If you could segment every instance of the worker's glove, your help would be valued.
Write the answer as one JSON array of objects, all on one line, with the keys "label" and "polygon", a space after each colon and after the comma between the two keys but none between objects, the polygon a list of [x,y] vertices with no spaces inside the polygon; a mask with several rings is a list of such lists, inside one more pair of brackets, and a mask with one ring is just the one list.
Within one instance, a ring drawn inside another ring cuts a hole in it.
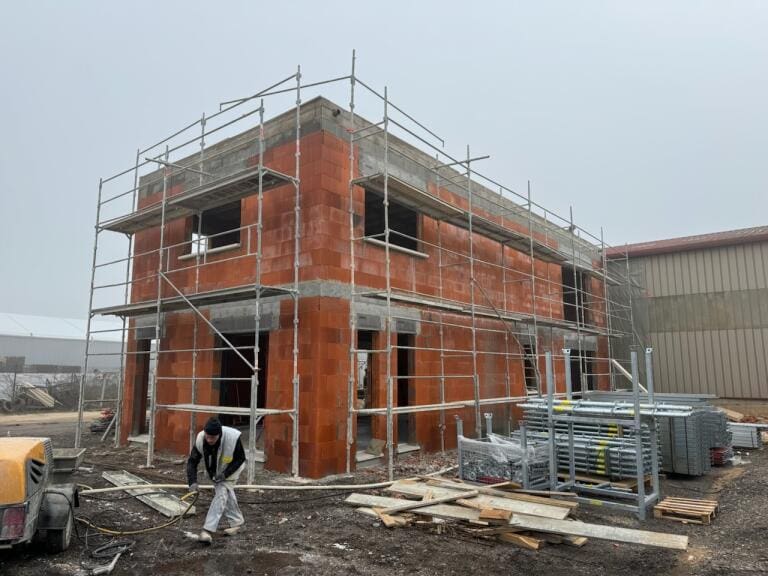
[{"label": "worker's glove", "polygon": [[223,472],[222,474],[221,472],[215,475],[213,479],[214,483],[220,483],[225,481],[225,477]]},{"label": "worker's glove", "polygon": [[191,484],[190,483],[189,488],[190,492],[198,492],[199,490],[199,484],[196,482]]}]

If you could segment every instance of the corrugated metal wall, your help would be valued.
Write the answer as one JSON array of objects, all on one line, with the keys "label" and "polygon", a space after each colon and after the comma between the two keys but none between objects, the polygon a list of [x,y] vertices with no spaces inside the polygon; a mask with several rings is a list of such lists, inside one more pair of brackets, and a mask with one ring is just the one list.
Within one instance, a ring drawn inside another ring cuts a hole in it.
[{"label": "corrugated metal wall", "polygon": [[764,242],[630,258],[631,275],[644,290],[641,297],[633,303],[637,332],[643,342],[651,345],[655,352],[654,370],[657,389],[664,392],[711,393],[726,398],[768,398],[768,242]]},{"label": "corrugated metal wall", "polygon": [[[85,346],[85,340],[37,337],[11,336],[0,334],[0,356],[24,357],[26,365],[38,364],[68,366],[82,366],[84,358]],[[121,343],[108,341],[93,341],[90,348],[89,367],[89,372],[95,369],[102,371],[119,371],[121,362]]]}]

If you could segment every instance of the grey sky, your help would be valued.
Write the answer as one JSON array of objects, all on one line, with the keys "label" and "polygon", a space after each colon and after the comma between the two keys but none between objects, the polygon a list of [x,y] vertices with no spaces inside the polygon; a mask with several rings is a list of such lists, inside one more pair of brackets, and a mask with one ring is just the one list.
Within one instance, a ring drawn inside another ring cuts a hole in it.
[{"label": "grey sky", "polygon": [[[467,143],[475,154],[490,154],[481,171],[522,192],[530,178],[536,201],[564,215],[573,204],[577,223],[598,235],[603,225],[608,243],[617,244],[766,224],[768,209],[768,2],[476,2],[353,2],[50,2],[7,2],[0,13],[0,111],[0,311],[75,317],[86,316],[97,180],[132,164],[135,150],[216,109],[220,101],[247,95],[292,73],[300,63],[307,82],[348,73],[351,49],[358,48],[358,73],[376,88],[388,85],[392,99],[444,137],[449,151],[461,155]],[[345,92],[327,93],[346,107]]]}]

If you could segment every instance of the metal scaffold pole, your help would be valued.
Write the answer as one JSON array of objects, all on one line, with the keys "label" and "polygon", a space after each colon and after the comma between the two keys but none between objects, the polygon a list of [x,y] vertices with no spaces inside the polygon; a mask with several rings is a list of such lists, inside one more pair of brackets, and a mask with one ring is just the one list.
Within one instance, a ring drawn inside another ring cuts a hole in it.
[{"label": "metal scaffold pole", "polygon": [[[439,388],[439,400],[441,404],[445,404],[446,400],[445,389],[445,354],[443,313],[440,310],[438,319],[439,323],[438,327],[439,333],[440,361]],[[437,230],[438,272],[438,294],[440,299],[444,298],[443,276],[442,272],[443,264],[442,235],[442,226],[439,219],[436,224]],[[445,452],[446,447],[445,440],[446,422],[444,409],[439,412],[439,427],[441,452]],[[440,193],[440,177],[439,172],[435,169],[436,183],[436,189],[438,196]],[[438,154],[435,160],[439,162]]]},{"label": "metal scaffold pole", "polygon": [[299,279],[301,226],[301,188],[300,184],[301,136],[301,67],[298,65],[296,75],[296,113],[295,174],[294,178],[295,194],[294,217],[294,248],[293,271],[293,338],[292,359],[293,363],[292,372],[293,403],[292,430],[292,463],[291,468],[293,477],[299,475],[299,456],[300,382],[298,370],[299,342]]},{"label": "metal scaffold pole", "polygon": [[572,265],[573,289],[574,305],[576,316],[576,324],[578,348],[578,357],[580,378],[579,387],[580,392],[583,393],[585,388],[586,380],[587,367],[584,354],[584,349],[582,337],[582,325],[586,325],[586,321],[584,305],[584,293],[583,289],[584,277],[579,273],[577,273],[577,259],[575,238],[576,238],[572,206],[569,210],[570,218],[570,232],[572,255]]},{"label": "metal scaffold pole", "polygon": [[[651,472],[652,494],[657,501],[660,497],[659,471],[658,450],[658,424],[655,418],[650,418],[649,423],[651,447],[650,445],[651,459]],[[646,386],[649,404],[655,404],[654,391],[653,368],[653,349],[649,347],[645,349],[646,379]]]},{"label": "metal scaffold pole", "polygon": [[[154,373],[149,386],[149,398],[150,402],[149,413],[150,418],[149,425],[149,435],[147,449],[146,467],[151,467],[153,463],[155,444],[158,376],[160,369],[160,357],[162,334],[161,317],[161,306],[163,282],[164,242],[168,184],[168,173],[169,169],[166,165],[163,169],[163,181],[158,259],[157,274],[156,278],[157,286],[156,314],[155,319],[155,366]],[[169,159],[169,146],[167,144],[163,160],[167,163]]]},{"label": "metal scaffold pole", "polygon": [[549,466],[550,486],[551,490],[556,491],[558,486],[558,471],[557,450],[555,434],[555,427],[553,413],[553,403],[555,391],[553,368],[552,353],[548,350],[545,354],[545,364],[546,380],[548,428],[549,458]]},{"label": "metal scaffold pole", "polygon": [[637,350],[631,350],[631,367],[633,391],[633,404],[635,445],[636,455],[637,489],[638,516],[641,521],[646,519],[645,490],[645,478],[643,456],[643,438],[641,424],[640,401],[639,374],[637,354]]},{"label": "metal scaffold pole", "polygon": [[392,298],[391,279],[391,268],[389,208],[389,129],[388,90],[385,85],[384,92],[384,116],[383,120],[384,152],[384,221],[386,304],[386,396],[386,415],[387,419],[386,426],[387,467],[388,471],[388,477],[391,481],[394,477],[393,407],[392,345],[392,315],[391,302]]},{"label": "metal scaffold pole", "polygon": [[609,292],[607,256],[603,229],[601,226],[600,231],[601,254],[603,273],[603,286],[605,310],[605,323],[607,334],[607,359],[608,373],[610,385],[610,391],[615,389],[612,360],[613,357],[612,338],[612,329],[610,305]]},{"label": "metal scaffold pole", "polygon": [[[505,396],[509,398],[512,394],[510,376],[510,366],[509,361],[511,353],[510,351],[509,330],[504,330],[504,349],[505,353],[504,360],[504,374]],[[502,273],[502,311],[505,315],[508,311],[507,289],[506,243],[500,243],[500,262]],[[508,403],[505,407],[505,433],[510,434],[513,428],[512,407]],[[524,359],[524,348],[520,343],[520,351]],[[503,196],[501,187],[499,189],[499,196],[501,200]],[[525,387],[525,367],[524,372],[523,383]]]},{"label": "metal scaffold pole", "polygon": [[352,447],[356,444],[354,434],[356,419],[354,412],[356,408],[356,391],[355,387],[356,379],[359,378],[357,367],[357,342],[355,282],[356,263],[355,258],[355,221],[354,198],[355,159],[354,148],[355,120],[355,65],[356,55],[353,49],[350,82],[349,121],[349,151],[348,155],[349,167],[348,202],[350,253],[350,306],[349,319],[350,331],[347,418],[346,473],[352,472]]},{"label": "metal scaffold pole", "polygon": [[531,310],[533,318],[533,328],[534,332],[533,337],[532,356],[531,361],[534,367],[534,373],[538,395],[541,396],[541,382],[538,359],[539,355],[539,342],[537,316],[536,293],[537,289],[536,284],[535,257],[534,250],[533,233],[533,220],[531,190],[531,183],[529,179],[527,182],[527,212],[528,220],[529,250],[531,277]]},{"label": "metal scaffold pole", "polygon": [[78,400],[78,415],[74,446],[77,448],[81,448],[82,436],[83,413],[85,398],[85,388],[91,339],[91,323],[93,316],[93,302],[97,257],[100,228],[101,198],[102,200],[103,179],[100,179],[99,184],[95,228],[95,233],[92,260],[92,265],[90,285],[89,308],[86,329],[85,353],[83,367],[83,372],[80,378]]},{"label": "metal scaffold pole", "polygon": [[[573,486],[575,482],[575,465],[574,442],[574,428],[572,420],[567,422],[568,442],[569,468],[569,472],[568,487]],[[571,349],[563,349],[562,352],[564,357],[565,371],[566,395],[566,399],[570,402],[573,398],[573,388],[571,366]]]},{"label": "metal scaffold pole", "polygon": [[[114,418],[115,433],[114,440],[114,447],[118,448],[122,431],[122,425],[124,386],[124,380],[127,367],[126,340],[126,328],[127,320],[124,316],[122,319],[120,365],[120,370],[117,383],[117,400]],[[125,274],[124,305],[128,304],[130,296],[130,285],[132,258],[133,235],[128,235],[128,243]],[[133,185],[132,200],[132,210],[136,210],[136,203],[138,188],[138,174],[140,159],[140,149],[137,148],[136,154]],[[101,440],[103,441],[107,434],[107,430]]]},{"label": "metal scaffold pole", "polygon": [[480,387],[477,362],[477,331],[475,301],[475,263],[473,229],[473,199],[472,192],[470,147],[467,144],[466,151],[467,156],[466,165],[467,172],[466,179],[466,186],[468,198],[468,215],[469,225],[468,229],[469,241],[470,285],[471,333],[473,381],[475,433],[478,439],[482,437],[482,425],[480,416],[481,412],[480,407]]},{"label": "metal scaffold pole", "polygon": [[632,295],[632,285],[630,272],[629,257],[628,244],[625,244],[625,253],[626,275],[627,281],[628,303],[628,307],[630,318],[630,327],[633,346],[638,346],[639,344],[634,326],[633,300]]},{"label": "metal scaffold pole", "polygon": [[[192,405],[197,404],[197,370],[198,350],[199,320],[196,314],[193,314],[194,318],[193,332],[192,375],[190,395]],[[201,255],[200,244],[200,239],[202,235],[202,223],[203,217],[201,211],[197,211],[197,247],[195,247],[195,239],[190,244],[190,248],[195,254],[195,292],[199,292],[200,278],[200,259]],[[201,135],[199,159],[199,174],[198,182],[201,187],[204,180],[205,132],[206,120],[204,112],[201,118]],[[197,434],[196,425],[197,416],[195,412],[190,412],[189,449],[191,451],[193,445]]]},{"label": "metal scaffold pole", "polygon": [[264,145],[264,103],[262,98],[260,102],[259,114],[258,137],[259,155],[258,170],[257,211],[256,240],[256,256],[254,282],[255,299],[254,308],[254,343],[253,350],[254,358],[250,386],[249,446],[248,470],[247,471],[249,485],[255,481],[255,471],[257,444],[257,426],[259,418],[257,414],[259,390],[260,352],[261,306],[261,290],[263,214],[263,167]]}]

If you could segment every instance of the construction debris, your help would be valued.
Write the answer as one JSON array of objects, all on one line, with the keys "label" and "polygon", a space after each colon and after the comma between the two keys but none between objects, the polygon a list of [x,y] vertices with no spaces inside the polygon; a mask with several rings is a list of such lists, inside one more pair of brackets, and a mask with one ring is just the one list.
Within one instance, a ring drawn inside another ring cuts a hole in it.
[{"label": "construction debris", "polygon": [[111,408],[106,408],[101,410],[99,417],[90,424],[90,430],[92,433],[103,432],[109,427],[115,417],[115,411]]},{"label": "construction debris", "polygon": [[45,408],[53,408],[56,402],[56,400],[47,392],[45,390],[28,383],[22,382],[18,382],[17,385],[20,392],[29,398],[37,402]]},{"label": "construction debris", "polygon": [[470,534],[476,537],[510,543],[529,550],[537,550],[548,544],[584,545],[589,537],[600,539],[674,549],[687,549],[687,537],[676,535],[585,523],[574,520],[569,516],[579,507],[577,502],[556,499],[557,493],[550,493],[549,497],[516,492],[511,485],[491,487],[453,481],[443,478],[432,478],[421,480],[397,481],[385,490],[399,498],[355,493],[346,498],[345,503],[356,507],[359,512],[378,519],[388,528],[416,525],[432,527],[439,535],[447,528]]}]

